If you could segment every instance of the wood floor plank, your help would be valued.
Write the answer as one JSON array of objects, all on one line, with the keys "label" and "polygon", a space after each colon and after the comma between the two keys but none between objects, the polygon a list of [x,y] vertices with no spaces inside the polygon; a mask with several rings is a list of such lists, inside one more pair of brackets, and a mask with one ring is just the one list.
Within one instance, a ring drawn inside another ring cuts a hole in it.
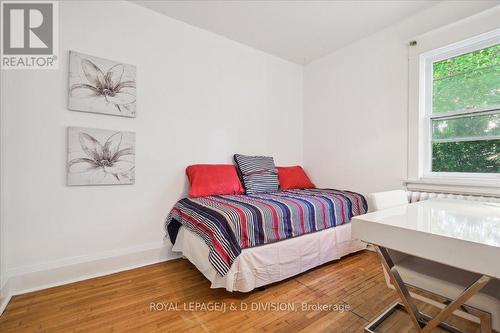
[{"label": "wood floor plank", "polygon": [[[275,332],[280,333],[303,332],[363,332],[364,327],[386,308],[397,300],[396,293],[387,287],[376,254],[369,251],[363,251],[316,268],[295,277],[249,293],[232,293],[219,289],[210,289],[210,284],[198,270],[186,260],[180,259],[139,268],[14,297],[0,318],[0,333],[46,332],[98,332]],[[379,332],[413,332],[409,318],[405,313],[396,313],[379,328]],[[217,304],[226,306],[226,312],[184,309],[184,304]],[[477,325],[468,323],[459,318],[451,318],[450,323],[468,328],[472,332],[479,332]],[[167,309],[151,309],[151,304],[177,304],[177,310]],[[423,304],[418,304],[429,313],[438,311]],[[283,308],[269,309],[270,303],[279,306],[284,304]],[[337,308],[325,310],[319,307],[337,305]],[[228,309],[232,305],[236,306],[234,310]]]}]

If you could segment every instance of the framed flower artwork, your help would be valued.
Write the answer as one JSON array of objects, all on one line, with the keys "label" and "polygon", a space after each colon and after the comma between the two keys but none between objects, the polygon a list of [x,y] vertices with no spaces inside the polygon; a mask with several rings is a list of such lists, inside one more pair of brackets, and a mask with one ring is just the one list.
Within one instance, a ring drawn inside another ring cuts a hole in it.
[{"label": "framed flower artwork", "polygon": [[134,184],[135,180],[135,133],[131,132],[117,131],[91,128],[69,127],[68,132],[67,185],[104,185],[127,184]]},{"label": "framed flower artwork", "polygon": [[136,117],[136,66],[125,64],[72,51],[70,51],[69,58],[69,91],[68,108],[71,110],[114,115],[128,117]]}]

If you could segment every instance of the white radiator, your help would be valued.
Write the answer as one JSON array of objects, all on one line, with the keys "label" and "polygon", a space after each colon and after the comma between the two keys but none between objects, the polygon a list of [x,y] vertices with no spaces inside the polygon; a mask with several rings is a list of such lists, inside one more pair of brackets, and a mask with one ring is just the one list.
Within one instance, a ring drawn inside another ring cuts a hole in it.
[{"label": "white radiator", "polygon": [[491,197],[483,196],[465,195],[449,193],[422,192],[416,191],[407,191],[408,201],[411,203],[429,199],[432,198],[449,198],[467,200],[487,202],[495,202],[500,203],[500,198]]}]

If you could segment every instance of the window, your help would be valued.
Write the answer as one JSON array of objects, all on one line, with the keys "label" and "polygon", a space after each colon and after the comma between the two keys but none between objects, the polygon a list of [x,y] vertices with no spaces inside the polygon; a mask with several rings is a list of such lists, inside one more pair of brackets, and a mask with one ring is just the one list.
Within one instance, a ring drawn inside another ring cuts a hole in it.
[{"label": "window", "polygon": [[500,31],[496,31],[447,47],[426,53],[421,56],[421,64],[424,71],[423,104],[422,139],[423,137],[423,177],[490,178],[500,177]]}]

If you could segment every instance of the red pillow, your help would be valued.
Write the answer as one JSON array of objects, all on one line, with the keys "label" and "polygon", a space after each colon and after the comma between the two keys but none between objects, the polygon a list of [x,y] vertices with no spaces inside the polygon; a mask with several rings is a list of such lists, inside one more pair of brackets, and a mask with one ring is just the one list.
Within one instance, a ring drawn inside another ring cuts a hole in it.
[{"label": "red pillow", "polygon": [[189,196],[194,197],[200,197],[214,195],[220,195],[243,194],[244,190],[241,183],[235,165],[211,165],[199,164],[186,167],[186,174],[190,182]]},{"label": "red pillow", "polygon": [[282,190],[290,189],[294,189],[315,188],[315,186],[310,180],[301,166],[293,166],[289,167],[277,167],[280,186]]}]

